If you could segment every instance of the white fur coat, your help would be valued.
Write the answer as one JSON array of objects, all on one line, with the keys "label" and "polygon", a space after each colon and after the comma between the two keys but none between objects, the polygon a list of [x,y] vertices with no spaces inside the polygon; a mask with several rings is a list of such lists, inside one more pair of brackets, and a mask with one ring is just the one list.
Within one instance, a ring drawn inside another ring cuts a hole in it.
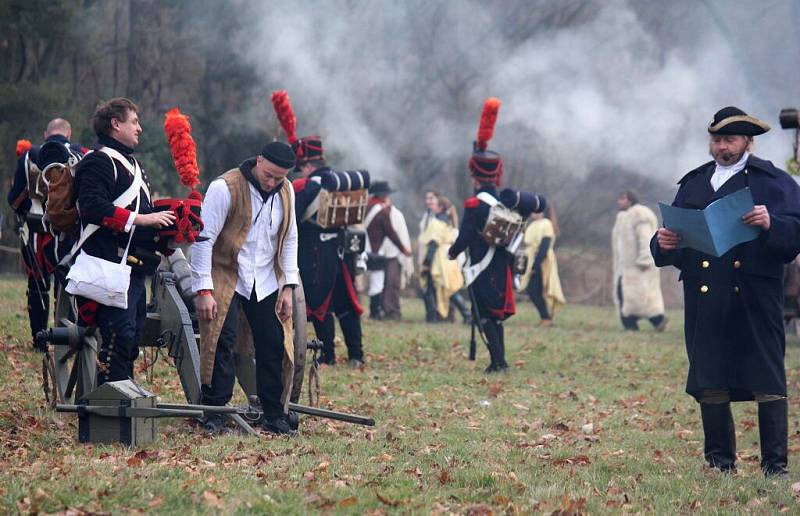
[{"label": "white fur coat", "polygon": [[612,232],[613,268],[613,298],[619,309],[618,286],[621,281],[623,302],[621,309],[622,316],[636,316],[647,318],[663,314],[664,306],[660,283],[660,270],[656,267],[650,252],[649,243],[658,226],[657,218],[652,210],[640,204],[636,204],[627,210],[619,212]]}]

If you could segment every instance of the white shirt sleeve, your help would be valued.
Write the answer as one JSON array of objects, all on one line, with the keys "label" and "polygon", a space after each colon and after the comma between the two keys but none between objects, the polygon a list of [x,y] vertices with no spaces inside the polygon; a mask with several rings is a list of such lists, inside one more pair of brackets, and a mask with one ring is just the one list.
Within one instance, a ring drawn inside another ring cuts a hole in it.
[{"label": "white shirt sleeve", "polygon": [[200,290],[213,290],[214,286],[211,275],[212,253],[215,242],[226,221],[231,204],[231,198],[229,190],[223,179],[217,179],[210,184],[203,201],[201,209],[201,216],[205,227],[199,236],[208,238],[201,242],[196,242],[192,245],[191,252],[192,289],[195,293]]},{"label": "white shirt sleeve", "polygon": [[285,284],[290,285],[299,285],[299,271],[297,259],[298,251],[298,234],[296,222],[294,192],[293,188],[290,188],[290,212],[289,216],[290,224],[289,230],[284,245],[281,265],[284,272],[285,280]]}]

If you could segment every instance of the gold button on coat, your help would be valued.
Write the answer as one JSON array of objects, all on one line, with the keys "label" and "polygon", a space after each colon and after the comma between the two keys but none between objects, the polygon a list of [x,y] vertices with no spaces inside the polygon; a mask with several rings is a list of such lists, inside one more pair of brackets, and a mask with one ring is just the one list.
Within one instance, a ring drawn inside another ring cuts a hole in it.
[{"label": "gold button on coat", "polygon": [[733,264],[734,268],[738,269],[739,268],[741,267],[741,262],[739,260],[735,260]]},{"label": "gold button on coat", "polygon": [[708,268],[710,265],[709,261],[705,260],[703,260],[701,264],[702,268]]},{"label": "gold button on coat", "polygon": [[739,289],[740,290],[738,286],[734,286],[734,291],[735,293],[739,293]]},{"label": "gold button on coat", "polygon": [[707,293],[709,291],[709,287],[706,285],[702,285],[700,288],[701,293]]}]

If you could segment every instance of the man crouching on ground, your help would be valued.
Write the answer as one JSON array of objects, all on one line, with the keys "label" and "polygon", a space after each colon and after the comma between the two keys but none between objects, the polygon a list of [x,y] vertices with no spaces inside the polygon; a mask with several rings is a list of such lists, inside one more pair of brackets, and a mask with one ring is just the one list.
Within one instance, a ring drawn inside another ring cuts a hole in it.
[{"label": "man crouching on ground", "polygon": [[[262,427],[273,434],[293,434],[286,416],[293,372],[292,309],[292,290],[298,283],[297,236],[292,185],[285,179],[295,160],[294,152],[285,143],[273,142],[266,145],[258,156],[244,161],[240,166],[223,174],[209,185],[202,207],[204,229],[200,236],[208,239],[192,245],[192,288],[197,293],[196,306],[200,324],[202,402],[213,405],[225,405],[231,399],[235,382],[234,349],[237,339],[237,327],[252,332],[255,357],[257,391],[263,410]],[[205,425],[221,428],[224,419],[212,415]],[[239,309],[244,312],[248,325],[238,325]],[[250,335],[238,334],[239,339],[248,340]]]}]

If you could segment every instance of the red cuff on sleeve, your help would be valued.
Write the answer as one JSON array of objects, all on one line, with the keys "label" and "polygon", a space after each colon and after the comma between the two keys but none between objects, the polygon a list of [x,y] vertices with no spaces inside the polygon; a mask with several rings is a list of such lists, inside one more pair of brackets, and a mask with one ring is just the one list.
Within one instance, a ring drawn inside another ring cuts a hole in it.
[{"label": "red cuff on sleeve", "polygon": [[131,211],[116,206],[112,217],[104,217],[102,221],[102,225],[114,231],[123,232],[130,217]]}]

